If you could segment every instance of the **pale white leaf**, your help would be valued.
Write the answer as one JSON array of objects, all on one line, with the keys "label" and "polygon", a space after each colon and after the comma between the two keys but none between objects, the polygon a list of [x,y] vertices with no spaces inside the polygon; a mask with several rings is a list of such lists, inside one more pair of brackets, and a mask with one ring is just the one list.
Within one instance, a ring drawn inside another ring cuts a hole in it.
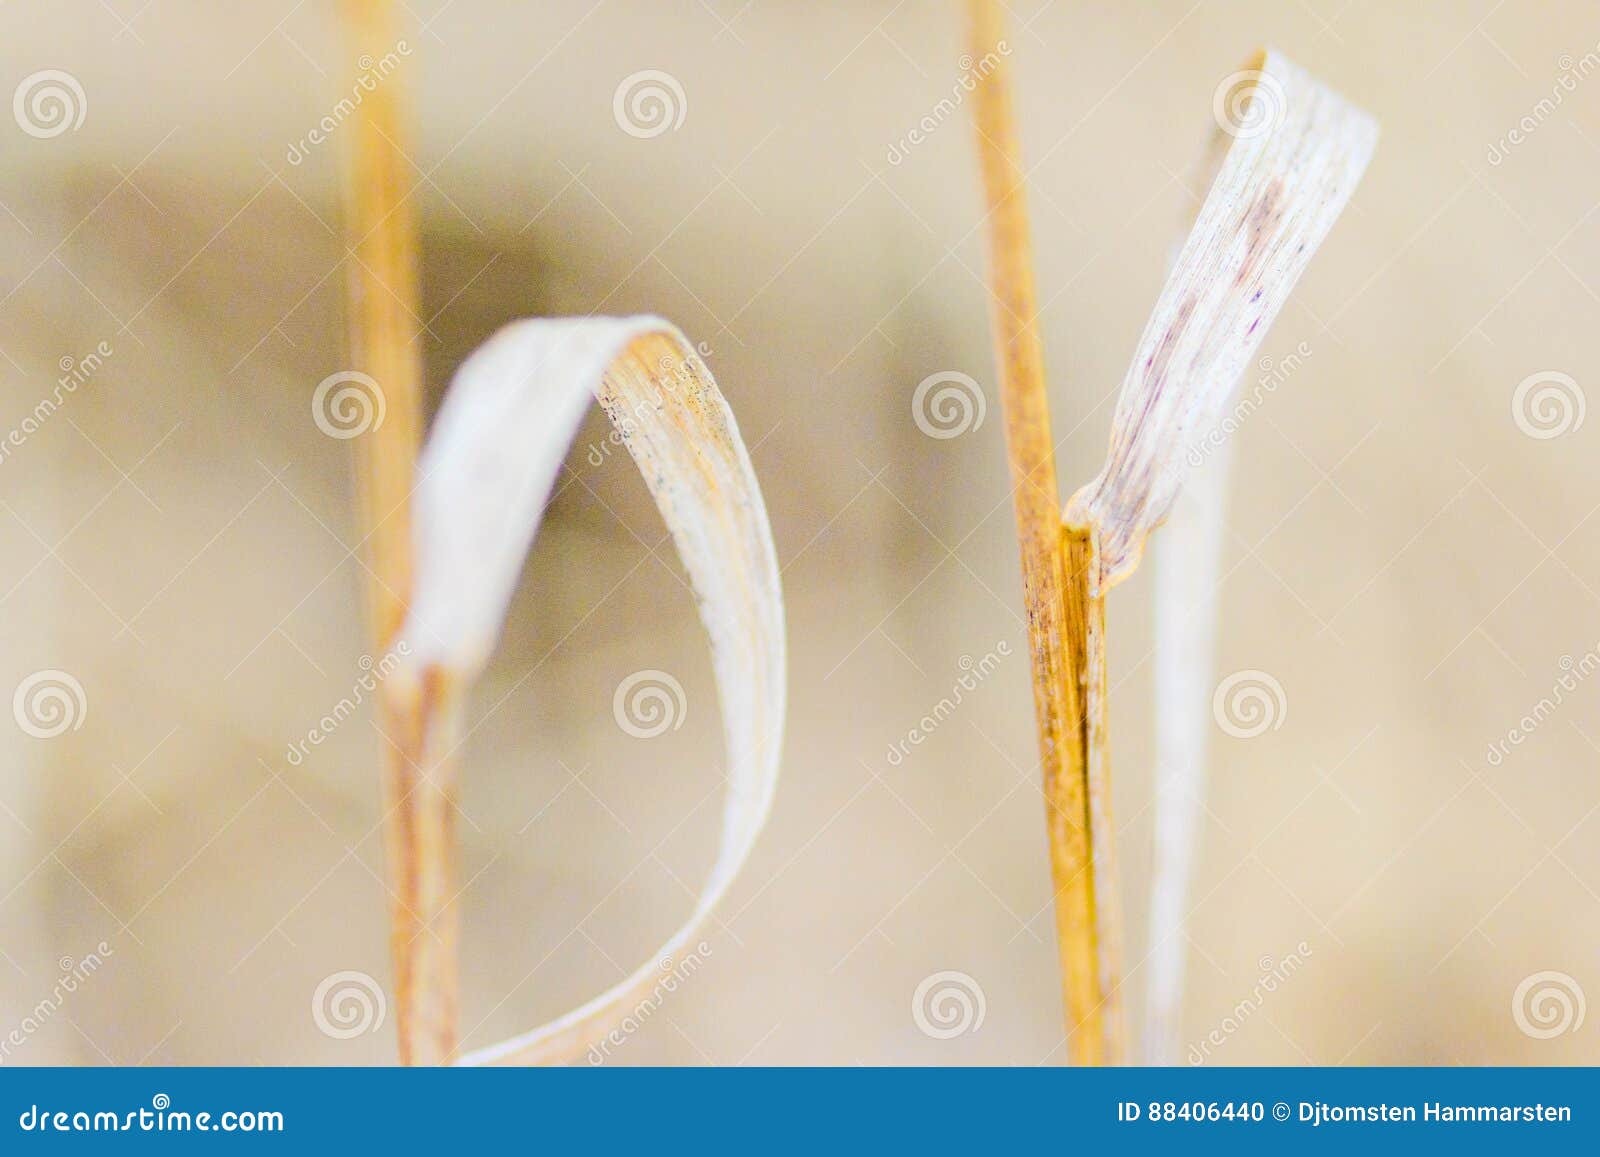
[{"label": "pale white leaf", "polygon": [[1146,327],[1119,395],[1107,458],[1099,474],[1068,501],[1064,520],[1093,528],[1098,556],[1092,587],[1099,594],[1135,569],[1147,535],[1166,518],[1187,470],[1189,450],[1216,421],[1271,324],[1361,178],[1377,141],[1375,121],[1276,52],[1269,49],[1240,74],[1232,90],[1219,90],[1215,113],[1231,139],[1204,203]]},{"label": "pale white leaf", "polygon": [[681,957],[747,857],[768,813],[777,780],[785,710],[785,627],[778,568],[766,510],[737,424],[700,356],[676,328],[656,317],[525,320],[502,329],[458,370],[419,464],[416,510],[416,584],[403,634],[417,681],[436,673],[471,683],[495,648],[513,590],[557,476],[590,398],[599,399],[640,468],[690,577],[711,646],[725,739],[727,786],[720,849],[687,923],[637,970],[581,1007],[544,1026],[464,1057],[463,1063],[538,1063],[568,1059],[601,1038],[658,981],[662,962]]}]

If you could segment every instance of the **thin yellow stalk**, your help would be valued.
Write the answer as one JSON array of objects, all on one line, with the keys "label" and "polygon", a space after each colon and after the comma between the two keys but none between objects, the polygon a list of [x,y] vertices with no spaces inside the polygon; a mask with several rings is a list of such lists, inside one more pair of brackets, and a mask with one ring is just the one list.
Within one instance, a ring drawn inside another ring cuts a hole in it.
[{"label": "thin yellow stalk", "polygon": [[1103,600],[1091,596],[1092,540],[1086,532],[1063,532],[1051,439],[1024,188],[1011,103],[1008,55],[993,52],[1004,32],[995,0],[970,0],[970,49],[973,59],[993,59],[999,63],[977,82],[975,107],[980,161],[988,208],[988,241],[993,323],[1022,566],[1052,868],[1069,1055],[1076,1064],[1116,1063],[1122,1053],[1116,1023],[1114,938],[1104,931],[1111,914],[1097,898],[1110,891],[1110,880],[1096,881],[1110,861],[1094,844],[1101,831],[1093,817],[1110,815],[1105,799],[1092,799],[1091,790],[1104,787]]},{"label": "thin yellow stalk", "polygon": [[[352,367],[377,382],[383,418],[355,440],[361,533],[367,548],[367,596],[372,638],[380,653],[388,652],[406,615],[413,570],[410,500],[422,419],[416,225],[405,181],[407,131],[399,76],[390,75],[368,90],[342,133],[346,152],[346,204],[348,320]],[[381,711],[387,746],[385,838],[392,892],[391,933],[400,1059],[405,1064],[448,1063],[456,1046],[456,926],[450,903],[453,800],[448,767],[434,764],[430,751],[450,749],[429,736],[427,721],[449,696],[450,687],[387,689]],[[343,11],[353,59],[377,60],[396,50],[397,22],[390,0],[344,0]]]},{"label": "thin yellow stalk", "polygon": [[1087,817],[1096,977],[1097,1011],[1103,1043],[1099,1057],[1088,1063],[1115,1064],[1126,1059],[1120,994],[1121,918],[1115,862],[1115,830],[1112,822],[1107,696],[1105,589],[1093,586],[1097,565],[1095,538],[1090,526],[1069,524],[1062,527],[1066,630],[1064,638],[1070,681],[1078,691],[1078,732],[1069,754],[1067,775],[1082,781]]}]

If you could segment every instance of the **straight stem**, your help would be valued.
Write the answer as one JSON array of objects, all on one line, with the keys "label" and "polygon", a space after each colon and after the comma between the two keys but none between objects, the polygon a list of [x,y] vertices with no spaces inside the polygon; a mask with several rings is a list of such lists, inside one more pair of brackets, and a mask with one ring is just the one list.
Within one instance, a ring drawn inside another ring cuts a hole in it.
[{"label": "straight stem", "polygon": [[[1114,991],[1112,945],[1102,935],[1104,913],[1097,908],[1095,828],[1091,815],[1091,730],[1086,721],[1091,655],[1103,652],[1103,602],[1090,596],[1088,570],[1075,555],[1070,565],[1062,529],[1032,267],[1030,231],[1010,93],[1009,53],[999,52],[1004,29],[996,0],[969,0],[970,55],[987,66],[976,83],[975,112],[980,162],[987,204],[991,310],[1020,549],[1054,891],[1069,1056],[1075,1064],[1112,1064],[1120,1057],[1108,994]],[[1103,706],[1103,681],[1094,702]],[[1104,736],[1103,715],[1096,734]]]},{"label": "straight stem", "polygon": [[[366,592],[371,637],[379,653],[388,653],[406,616],[413,569],[410,506],[422,420],[417,226],[406,180],[409,125],[402,113],[402,78],[390,72],[370,87],[362,84],[354,116],[344,128],[348,323],[352,368],[376,382],[380,420],[354,439],[360,530],[368,555]],[[391,892],[391,943],[400,1058],[403,1064],[444,1064],[454,1055],[456,1040],[456,922],[450,908],[453,798],[448,766],[434,766],[429,756],[426,690],[386,686],[380,701],[380,725],[387,739],[384,831]],[[391,0],[342,0],[351,58],[371,63],[396,52],[398,24]]]}]

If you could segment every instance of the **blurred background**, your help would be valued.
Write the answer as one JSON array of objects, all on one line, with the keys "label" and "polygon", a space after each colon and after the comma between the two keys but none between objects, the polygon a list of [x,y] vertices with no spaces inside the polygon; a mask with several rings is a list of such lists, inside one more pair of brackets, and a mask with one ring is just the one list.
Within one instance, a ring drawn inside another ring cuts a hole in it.
[{"label": "blurred background", "polygon": [[[1263,671],[1282,689],[1272,727],[1245,739],[1218,728],[1189,939],[1184,1055],[1213,1064],[1600,1063],[1600,1023],[1581,1021],[1583,992],[1600,993],[1600,659],[1600,419],[1582,422],[1600,313],[1600,25],[1591,6],[1340,2],[1012,3],[1010,21],[1063,495],[1099,468],[1116,390],[1158,291],[1222,80],[1268,42],[1381,118],[1383,137],[1368,176],[1262,348],[1264,375],[1291,366],[1237,433],[1216,677]],[[700,343],[742,426],[769,504],[788,602],[791,700],[784,776],[767,833],[705,942],[704,961],[607,1063],[1061,1064],[1065,1059],[1017,555],[983,286],[982,217],[967,108],[940,111],[970,67],[958,3],[408,0],[407,50],[381,83],[403,83],[416,121],[412,178],[423,231],[424,344],[432,403],[463,356],[506,320],[527,315],[660,312]],[[357,73],[332,4],[101,0],[0,9],[0,82],[17,95],[0,150],[0,691],[17,698],[0,740],[0,1022],[4,1063],[391,1063],[394,1015],[345,1040],[318,1027],[317,988],[344,971],[389,986],[377,736],[367,706],[299,762],[289,752],[363,677],[364,638],[349,442],[326,436],[311,415],[314,388],[344,362],[338,125],[312,140]],[[481,1047],[572,1007],[636,966],[689,911],[717,831],[722,753],[710,658],[678,565],[642,483],[595,413],[580,436],[472,713],[459,802],[464,1044]],[[1110,598],[1112,721],[1131,1013],[1142,1008],[1153,789],[1150,566]],[[683,726],[650,740],[625,733],[612,714],[616,686],[639,669],[667,670],[685,688]],[[943,372],[973,378],[987,408],[957,436],[929,437],[912,409],[918,383]],[[978,1017],[947,1036],[913,1008],[920,985],[957,971]],[[633,120],[618,92],[647,69],[670,76],[671,125]],[[989,671],[908,755],[893,751],[989,655]],[[41,121],[22,94],[30,82],[66,93],[72,124]],[[53,686],[66,716],[32,717],[19,704]],[[1295,954],[1293,974],[1263,995],[1263,970]]]}]

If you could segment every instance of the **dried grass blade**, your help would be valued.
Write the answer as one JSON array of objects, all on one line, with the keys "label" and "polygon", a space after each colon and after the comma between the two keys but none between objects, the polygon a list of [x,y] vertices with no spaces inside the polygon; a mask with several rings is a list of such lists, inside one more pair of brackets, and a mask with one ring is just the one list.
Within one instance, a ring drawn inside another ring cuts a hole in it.
[{"label": "dried grass blade", "polygon": [[1178,1065],[1187,956],[1190,893],[1207,785],[1208,755],[1213,724],[1210,709],[1219,605],[1219,587],[1232,442],[1221,445],[1186,483],[1155,551],[1155,713],[1154,842],[1147,950],[1145,957],[1146,995],[1143,1060],[1151,1065]]},{"label": "dried grass blade", "polygon": [[460,733],[461,701],[496,645],[509,601],[561,464],[591,396],[607,411],[644,475],[691,580],[712,648],[726,748],[728,782],[720,850],[689,920],[645,965],[595,999],[549,1024],[463,1058],[463,1063],[545,1063],[570,1059],[595,1042],[660,979],[658,961],[675,958],[690,944],[746,859],[764,822],[776,787],[786,698],[786,638],[778,569],[766,509],[737,424],[706,366],[677,329],[657,318],[529,320],[506,327],[470,357],[456,374],[422,458],[416,501],[417,585],[402,639],[408,644],[407,667],[385,683],[422,704],[424,751],[447,753]]},{"label": "dried grass blade", "polygon": [[1097,477],[1073,495],[1065,514],[1067,523],[1092,527],[1099,547],[1095,589],[1101,592],[1133,572],[1147,535],[1164,520],[1184,479],[1188,452],[1200,434],[1220,418],[1222,408],[1310,260],[1346,204],[1372,156],[1377,134],[1376,122],[1273,50],[1261,52],[1239,76],[1246,79],[1222,118],[1234,138],[1145,330],[1119,395],[1106,462]]},{"label": "dried grass blade", "polygon": [[[1216,174],[1141,339],[1119,397],[1106,462],[1094,480],[1073,495],[1062,518],[1087,541],[1091,587],[1098,598],[1136,568],[1149,534],[1168,517],[1196,456],[1277,314],[1351,196],[1372,155],[1378,131],[1372,119],[1273,50],[1258,54],[1216,111],[1223,134],[1213,149]],[[1170,1063],[1175,1053],[1188,891],[1205,776],[1205,692],[1211,666],[1226,467],[1219,461],[1193,504],[1195,522],[1175,542],[1176,557],[1159,579],[1157,849],[1151,913],[1152,957],[1146,1039],[1151,1059]],[[1113,837],[1108,814],[1093,805],[1108,792],[1105,755],[1090,736],[1089,759],[1091,846],[1109,849]],[[1104,720],[1104,684],[1090,679],[1086,718]],[[1091,648],[1091,668],[1105,659]]]}]

